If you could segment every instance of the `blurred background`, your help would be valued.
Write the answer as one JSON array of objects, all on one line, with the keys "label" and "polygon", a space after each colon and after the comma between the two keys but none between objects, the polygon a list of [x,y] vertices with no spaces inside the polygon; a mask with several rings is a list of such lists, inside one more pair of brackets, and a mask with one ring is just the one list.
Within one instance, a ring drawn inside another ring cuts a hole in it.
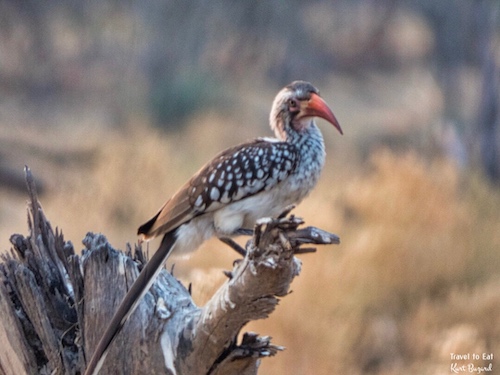
[{"label": "blurred background", "polygon": [[[8,250],[11,233],[27,233],[23,166],[29,164],[38,182],[42,204],[48,217],[79,250],[86,231],[103,232],[117,249],[136,241],[136,227],[151,217],[167,198],[206,161],[222,149],[258,136],[269,136],[268,113],[274,96],[282,86],[296,79],[308,80],[318,87],[340,121],[345,135],[341,137],[332,126],[319,120],[327,146],[327,164],[317,189],[295,212],[310,224],[339,234],[342,245],[320,248],[316,254],[302,255],[303,272],[292,284],[294,293],[284,298],[271,318],[244,327],[272,337],[275,344],[286,346],[286,351],[262,363],[260,374],[450,374],[453,363],[492,367],[500,373],[500,363],[490,360],[452,361],[450,353],[500,355],[500,2],[491,0],[401,0],[261,1],[257,2],[128,0],[75,1],[0,1],[0,249]],[[224,280],[221,269],[231,269],[235,254],[216,241],[211,241],[189,259],[175,259],[177,276],[193,284],[194,299],[201,305]]]}]

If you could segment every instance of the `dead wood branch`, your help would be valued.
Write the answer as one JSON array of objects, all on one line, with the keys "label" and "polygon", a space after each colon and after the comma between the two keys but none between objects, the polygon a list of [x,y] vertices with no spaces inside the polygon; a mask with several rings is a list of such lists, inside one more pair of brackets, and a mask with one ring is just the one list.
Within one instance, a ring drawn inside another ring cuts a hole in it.
[{"label": "dead wood branch", "polygon": [[[197,307],[192,300],[189,291],[165,269],[114,342],[100,374],[154,374],[159,373],[224,375],[229,374],[256,374],[260,358],[274,355],[283,348],[272,344],[269,337],[261,337],[254,333],[246,333],[238,344],[237,337],[243,326],[251,320],[267,318],[277,305],[279,297],[287,295],[292,279],[299,274],[301,263],[293,254],[314,250],[310,248],[301,249],[301,245],[332,244],[340,242],[337,236],[312,227],[297,229],[303,222],[287,212],[276,219],[261,219],[256,226],[254,236],[246,245],[246,258],[235,264],[229,278],[204,307]],[[136,246],[133,259],[131,248],[125,253],[114,250],[103,235],[89,233],[83,241],[85,248],[80,256],[75,254],[72,243],[64,241],[61,231],[52,229],[38,201],[32,175],[26,170],[30,200],[28,213],[30,234],[26,237],[17,234],[10,237],[13,247],[9,253],[2,256],[0,267],[0,339],[5,345],[0,354],[0,374],[78,374],[83,372],[85,364],[125,293],[137,276],[145,260],[142,250]]]}]

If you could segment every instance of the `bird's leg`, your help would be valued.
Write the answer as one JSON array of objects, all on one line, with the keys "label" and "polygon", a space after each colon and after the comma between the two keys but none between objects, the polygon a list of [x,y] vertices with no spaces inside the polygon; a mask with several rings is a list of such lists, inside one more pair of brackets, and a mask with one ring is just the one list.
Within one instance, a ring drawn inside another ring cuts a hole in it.
[{"label": "bird's leg", "polygon": [[[233,249],[239,254],[243,257],[247,256],[246,255],[246,250],[241,246],[229,237],[227,236],[218,236],[219,240]],[[255,233],[252,229],[242,228],[238,228],[231,234],[229,235],[234,236],[242,235],[247,236],[251,236]]]},{"label": "bird's leg", "polygon": [[242,247],[236,242],[235,241],[228,237],[219,237],[219,240],[227,245],[237,252],[239,254],[244,257],[246,256],[246,250]]},{"label": "bird's leg", "polygon": [[[245,258],[247,254],[246,250],[242,247],[236,242],[229,237],[218,237],[220,241],[231,247],[233,249],[244,258]],[[234,278],[233,277],[233,273],[230,271],[223,271],[223,273],[230,279]],[[243,260],[244,259],[236,259],[233,263],[233,267],[237,264]]]},{"label": "bird's leg", "polygon": [[238,228],[234,233],[234,235],[240,235],[249,236],[253,236],[254,232],[252,229],[242,228]]}]

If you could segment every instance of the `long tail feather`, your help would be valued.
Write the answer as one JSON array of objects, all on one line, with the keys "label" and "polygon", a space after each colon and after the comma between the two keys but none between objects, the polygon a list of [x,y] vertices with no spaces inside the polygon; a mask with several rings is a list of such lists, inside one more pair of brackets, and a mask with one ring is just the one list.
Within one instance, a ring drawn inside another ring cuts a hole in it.
[{"label": "long tail feather", "polygon": [[176,242],[176,231],[172,231],[165,234],[158,250],[144,267],[119,306],[99,342],[86,368],[85,375],[97,375],[102,366],[111,345],[131,315],[135,310],[142,298],[149,290],[161,270],[164,263],[170,254]]}]

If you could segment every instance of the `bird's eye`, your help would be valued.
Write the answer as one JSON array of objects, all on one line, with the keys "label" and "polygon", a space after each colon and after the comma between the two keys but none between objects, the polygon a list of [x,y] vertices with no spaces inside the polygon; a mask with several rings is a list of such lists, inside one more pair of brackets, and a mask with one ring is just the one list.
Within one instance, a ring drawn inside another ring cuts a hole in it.
[{"label": "bird's eye", "polygon": [[297,110],[299,109],[298,102],[294,99],[289,99],[288,101],[288,105],[290,110]]}]

